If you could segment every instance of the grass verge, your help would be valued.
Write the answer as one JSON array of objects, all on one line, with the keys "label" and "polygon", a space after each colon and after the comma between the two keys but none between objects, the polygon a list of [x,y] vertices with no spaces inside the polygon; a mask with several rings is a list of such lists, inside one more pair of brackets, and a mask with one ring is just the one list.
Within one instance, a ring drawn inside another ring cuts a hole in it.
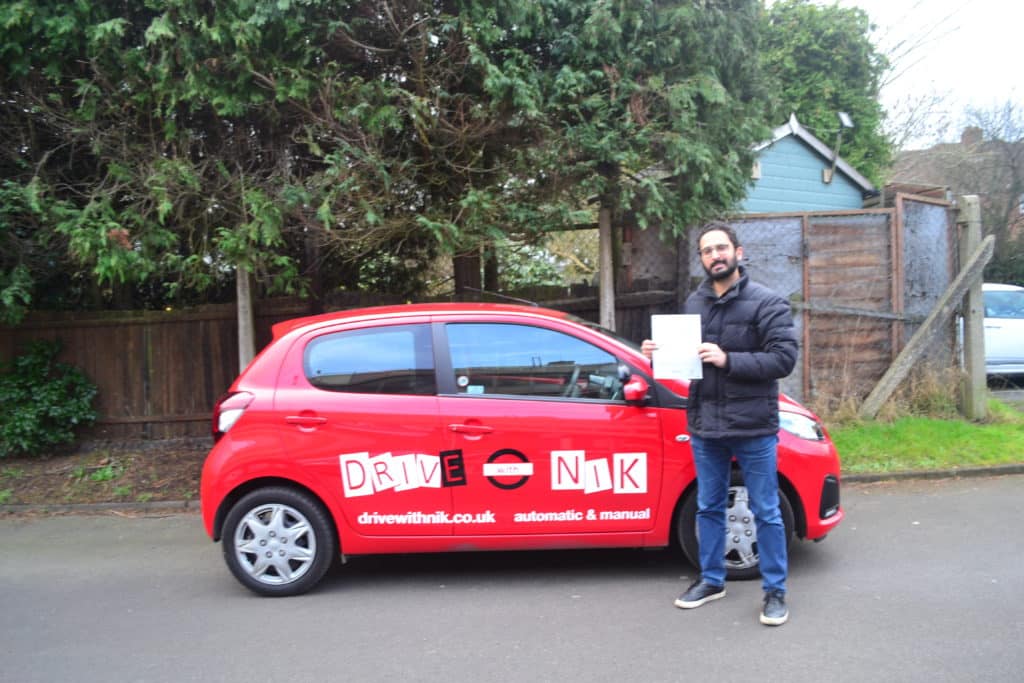
[{"label": "grass verge", "polygon": [[840,455],[843,473],[850,474],[883,473],[991,466],[1024,462],[1024,413],[996,400],[989,401],[990,419],[982,424],[965,420],[910,416],[899,417],[891,421],[852,421],[830,426],[829,431]]}]

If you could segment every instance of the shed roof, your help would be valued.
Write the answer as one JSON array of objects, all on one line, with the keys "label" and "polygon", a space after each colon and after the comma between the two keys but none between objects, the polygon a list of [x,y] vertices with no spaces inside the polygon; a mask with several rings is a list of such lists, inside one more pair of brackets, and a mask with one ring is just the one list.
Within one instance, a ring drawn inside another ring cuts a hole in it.
[{"label": "shed roof", "polygon": [[772,138],[754,146],[754,152],[760,152],[782,139],[789,136],[793,136],[804,143],[818,154],[829,164],[834,162],[837,169],[841,171],[865,193],[877,192],[875,186],[865,177],[857,171],[847,162],[833,152],[829,147],[800,124],[794,112],[787,122],[773,130]]}]

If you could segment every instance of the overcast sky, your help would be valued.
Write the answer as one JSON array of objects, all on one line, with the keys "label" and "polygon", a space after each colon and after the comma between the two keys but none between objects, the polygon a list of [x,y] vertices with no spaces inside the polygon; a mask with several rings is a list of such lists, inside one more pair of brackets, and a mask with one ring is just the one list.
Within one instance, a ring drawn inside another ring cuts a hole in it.
[{"label": "overcast sky", "polygon": [[[966,107],[988,109],[1011,100],[1024,104],[1024,5],[1015,0],[838,0],[841,5],[862,7],[877,26],[872,40],[885,54],[898,55],[900,42],[913,46],[908,55],[898,58],[892,81],[883,88],[882,100],[887,109],[895,112],[900,107],[901,99],[924,97],[934,92],[945,96],[944,114],[952,123],[942,139],[957,140],[962,124],[962,113]],[[926,146],[931,141],[918,139],[912,147]]]}]

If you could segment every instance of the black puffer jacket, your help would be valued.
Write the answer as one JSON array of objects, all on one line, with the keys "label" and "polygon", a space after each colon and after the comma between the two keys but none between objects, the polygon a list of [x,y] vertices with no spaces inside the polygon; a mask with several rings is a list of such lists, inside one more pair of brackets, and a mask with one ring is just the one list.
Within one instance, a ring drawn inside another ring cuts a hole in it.
[{"label": "black puffer jacket", "polygon": [[702,341],[718,344],[727,354],[727,366],[721,369],[706,363],[702,366],[703,379],[691,382],[689,398],[688,423],[690,432],[704,438],[749,437],[770,435],[778,432],[778,380],[788,375],[794,368],[798,353],[798,343],[788,303],[769,289],[750,280],[741,265],[739,280],[721,297],[717,296],[708,278],[687,299],[684,312],[701,315]]}]

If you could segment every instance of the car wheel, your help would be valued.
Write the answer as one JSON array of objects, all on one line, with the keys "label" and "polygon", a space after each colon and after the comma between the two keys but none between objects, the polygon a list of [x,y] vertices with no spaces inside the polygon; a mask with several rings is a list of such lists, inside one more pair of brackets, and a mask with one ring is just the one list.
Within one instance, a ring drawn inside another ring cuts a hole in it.
[{"label": "car wheel", "polygon": [[[735,475],[730,487],[726,526],[725,562],[728,580],[740,580],[753,579],[760,576],[759,561],[754,516],[749,504],[748,492],[739,475]],[[697,507],[697,493],[695,488],[683,502],[676,520],[676,537],[688,561],[696,568],[700,568],[696,519]],[[780,488],[779,492],[780,510],[783,518],[787,548],[793,538],[794,528],[794,515],[791,503],[785,493]]]},{"label": "car wheel", "polygon": [[290,596],[306,592],[320,580],[331,565],[336,554],[336,538],[327,514],[318,501],[303,492],[283,487],[269,487],[256,490],[246,495],[232,507],[225,519],[222,542],[225,561],[236,578],[249,589],[261,595],[272,596]]}]

